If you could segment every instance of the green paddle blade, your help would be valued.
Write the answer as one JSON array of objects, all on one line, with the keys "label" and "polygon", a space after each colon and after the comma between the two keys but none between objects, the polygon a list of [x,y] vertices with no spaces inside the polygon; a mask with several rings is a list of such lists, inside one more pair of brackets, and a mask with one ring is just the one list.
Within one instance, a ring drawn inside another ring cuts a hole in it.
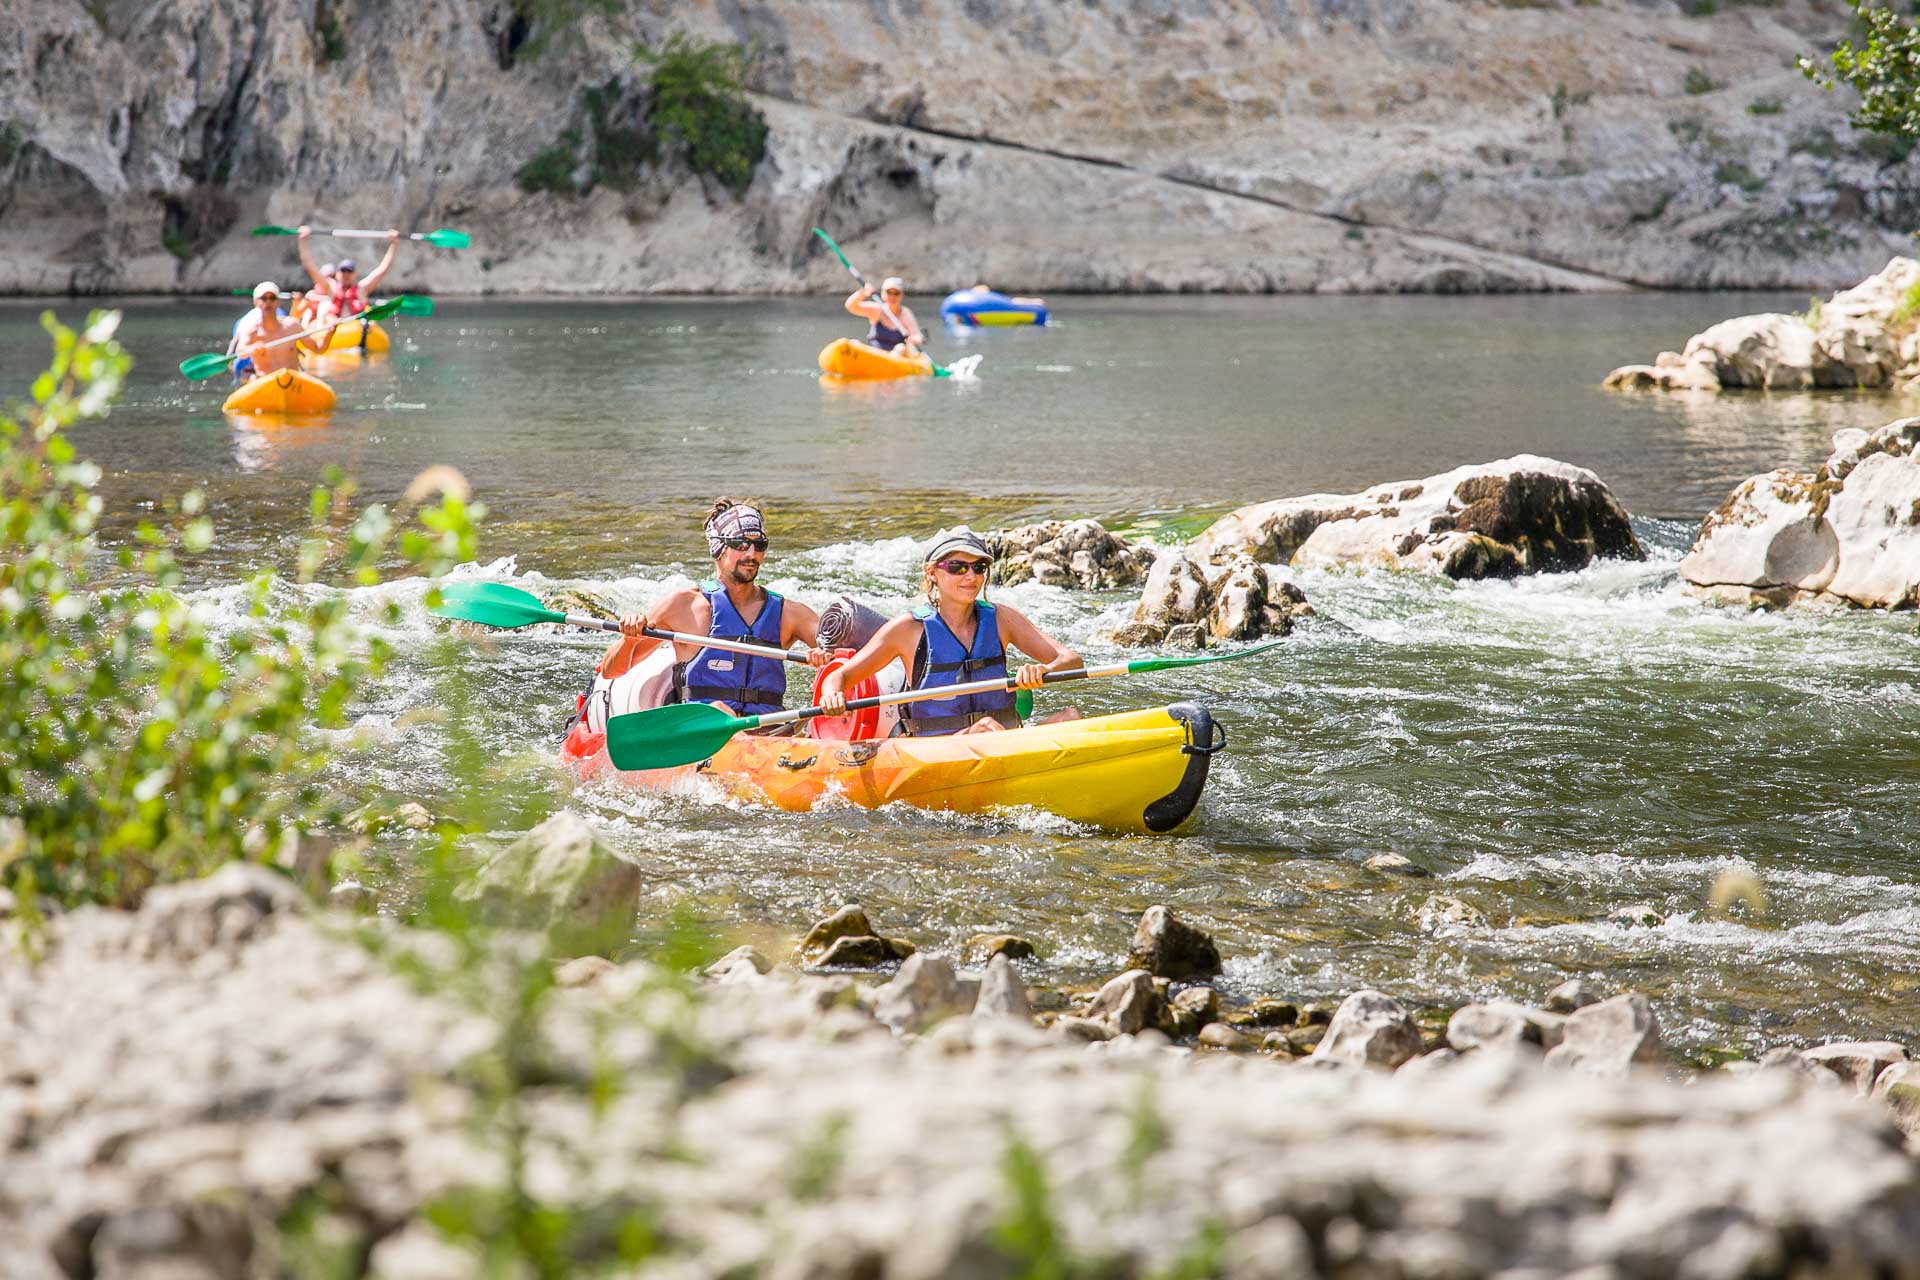
[{"label": "green paddle blade", "polygon": [[201,380],[218,375],[226,370],[232,362],[233,357],[218,353],[204,353],[190,357],[180,363],[179,367],[182,374],[192,380]]},{"label": "green paddle blade", "polygon": [[709,758],[736,734],[759,725],[761,717],[738,717],[713,704],[696,702],[676,704],[612,717],[607,724],[607,751],[616,768],[623,770],[660,769],[690,764]]},{"label": "green paddle blade", "polygon": [[464,249],[471,246],[471,238],[468,234],[452,229],[441,228],[421,235],[420,239],[424,242],[438,247],[450,249]]},{"label": "green paddle blade", "polygon": [[430,297],[415,295],[402,295],[395,300],[399,313],[414,316],[431,316],[434,312],[434,301]]},{"label": "green paddle blade", "polygon": [[516,628],[543,622],[559,622],[564,620],[565,614],[547,608],[531,593],[504,583],[463,581],[443,584],[441,588],[442,602],[428,610],[437,615],[497,628]]},{"label": "green paddle blade", "polygon": [[251,235],[256,236],[294,236],[298,234],[297,228],[286,227],[271,225],[263,225],[252,228]]},{"label": "green paddle blade", "polygon": [[1288,642],[1283,639],[1272,641],[1246,649],[1213,654],[1145,659],[1128,662],[1125,667],[1128,673],[1135,674],[1241,659],[1263,653]]}]

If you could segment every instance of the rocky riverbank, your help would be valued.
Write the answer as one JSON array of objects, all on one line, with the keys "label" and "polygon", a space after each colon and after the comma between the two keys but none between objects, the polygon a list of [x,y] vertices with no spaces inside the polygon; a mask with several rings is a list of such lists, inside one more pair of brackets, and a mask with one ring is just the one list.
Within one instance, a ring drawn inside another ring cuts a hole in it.
[{"label": "rocky riverbank", "polygon": [[[808,232],[827,225],[872,269],[902,272],[928,294],[985,280],[1022,289],[1110,291],[1474,291],[1836,286],[1881,264],[1920,220],[1920,160],[1846,127],[1846,96],[1819,92],[1791,67],[1846,31],[1846,11],[1810,0],[1764,5],[1597,3],[1565,8],[1412,0],[1315,8],[1051,3],[1021,0],[938,7],[901,3],[635,3],[555,31],[494,0],[458,0],[420,10],[291,0],[190,0],[159,6],[23,0],[0,42],[0,293],[212,292],[298,269],[286,242],[249,240],[254,223],[463,228],[476,236],[471,252],[406,251],[393,283],[441,293],[815,292],[843,287],[844,275]],[[765,156],[742,195],[690,173],[659,135],[631,47],[678,31],[757,48],[752,81],[769,129]],[[516,176],[536,157],[559,155],[550,191],[528,192]]]},{"label": "rocky riverbank", "polygon": [[[233,1275],[285,1269],[324,1246],[345,1275],[466,1276],[477,1264],[423,1220],[430,1203],[443,1227],[505,1175],[488,1074],[461,1069],[512,1042],[531,1058],[520,1113],[532,1126],[528,1177],[546,1207],[649,1224],[644,1246],[679,1275],[1015,1274],[1043,1259],[1140,1275],[1183,1263],[1206,1275],[1725,1274],[1920,1275],[1920,1164],[1900,1146],[1912,1070],[1895,1044],[1786,1049],[1739,1071],[1683,1073],[1659,1051],[1657,1007],[1632,992],[1597,1001],[1590,982],[1569,984],[1545,1009],[1487,1003],[1452,1011],[1410,1009],[1383,992],[1355,992],[1335,1010],[1288,1010],[1272,999],[1221,1013],[1212,943],[1159,908],[1143,917],[1132,971],[1036,1020],[1027,1005],[1064,1003],[1026,985],[1003,953],[976,975],[923,952],[878,986],[733,952],[691,991],[641,962],[572,961],[532,1022],[507,1025],[452,997],[449,939],[378,925],[360,942],[348,917],[313,912],[277,874],[235,865],[207,880],[155,891],[137,914],[83,910],[52,924],[42,963],[1,968],[0,1256],[10,1277]],[[449,981],[435,994],[408,984],[382,953]]]}]

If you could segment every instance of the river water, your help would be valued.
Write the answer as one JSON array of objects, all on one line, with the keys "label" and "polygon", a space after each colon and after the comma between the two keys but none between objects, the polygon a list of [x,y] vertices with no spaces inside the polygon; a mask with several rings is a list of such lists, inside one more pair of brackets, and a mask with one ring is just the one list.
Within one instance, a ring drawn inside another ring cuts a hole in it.
[{"label": "river water", "polygon": [[[1229,993],[1329,1000],[1368,984],[1431,1006],[1496,995],[1535,1001],[1566,975],[1651,995],[1672,1043],[1700,1055],[1852,1034],[1920,1041],[1920,637],[1911,614],[1748,614],[1695,601],[1674,572],[1702,517],[1749,473],[1818,463],[1834,430],[1920,412],[1920,404],[1880,395],[1735,395],[1701,400],[1603,394],[1600,377],[1732,314],[1805,305],[1791,296],[1638,295],[1618,298],[1059,299],[1057,326],[937,341],[937,358],[984,352],[980,379],[832,389],[817,380],[815,353],[850,327],[832,301],[446,302],[434,319],[401,323],[392,356],[333,374],[341,408],[321,423],[274,426],[222,418],[223,382],[188,384],[173,369],[188,354],[222,347],[239,304],[131,301],[121,335],[139,362],[121,406],[75,438],[104,467],[117,530],[155,496],[206,489],[222,534],[194,584],[216,609],[222,586],[291,556],[312,482],[336,464],[384,499],[433,462],[458,466],[490,508],[478,573],[591,590],[624,611],[704,574],[698,518],[716,493],[758,497],[770,510],[769,586],[816,603],[848,591],[890,611],[908,603],[919,538],[941,525],[1085,516],[1171,546],[1241,502],[1413,478],[1526,451],[1593,468],[1632,512],[1652,559],[1511,583],[1460,584],[1379,573],[1301,575],[1321,618],[1270,659],[1075,687],[1072,700],[1090,713],[1198,697],[1232,735],[1197,816],[1173,837],[1108,837],[1033,812],[978,818],[836,808],[799,816],[705,797],[574,787],[555,763],[556,732],[601,642],[578,635],[454,636],[413,609],[397,636],[408,654],[366,698],[359,732],[328,779],[342,804],[420,802],[475,819],[498,841],[571,804],[648,870],[647,929],[676,907],[777,951],[826,910],[860,900],[884,931],[956,953],[974,932],[1020,932],[1041,947],[1028,980],[1076,984],[1117,972],[1139,910],[1164,901],[1217,934]],[[1097,660],[1123,656],[1092,639],[1132,598],[1025,585],[997,591]],[[23,388],[45,356],[31,305],[0,306],[0,387]],[[1709,894],[1730,873],[1755,879],[1765,900],[1716,910]],[[398,878],[425,836],[382,836],[373,853]],[[1432,874],[1415,880],[1363,869],[1379,851],[1399,852]],[[359,592],[370,617],[379,599],[417,600],[417,582]],[[1435,894],[1477,907],[1486,923],[1442,920]],[[1612,918],[1640,903],[1663,918],[1651,926]]]}]

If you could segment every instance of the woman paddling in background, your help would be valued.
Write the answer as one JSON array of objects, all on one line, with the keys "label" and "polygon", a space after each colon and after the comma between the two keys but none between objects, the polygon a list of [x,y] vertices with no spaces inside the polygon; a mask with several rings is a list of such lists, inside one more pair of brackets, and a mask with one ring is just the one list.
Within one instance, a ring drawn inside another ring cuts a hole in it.
[{"label": "woman paddling in background", "polygon": [[[925,339],[911,310],[904,305],[904,290],[902,278],[895,276],[883,280],[878,301],[871,285],[864,284],[846,299],[845,310],[868,320],[870,327],[865,342],[890,353],[905,348],[905,354],[918,355]],[[905,330],[893,327],[896,320]]]},{"label": "woman paddling in background", "polygon": [[[981,600],[993,557],[979,536],[963,525],[936,535],[925,556],[923,582],[928,603],[887,623],[851,660],[824,678],[818,700],[827,716],[844,713],[846,688],[899,658],[913,674],[917,690],[1007,677],[1007,648],[1014,647],[1034,660],[1018,667],[1015,684],[1022,689],[1039,689],[1047,672],[1077,669],[1084,665],[1080,655],[1055,641],[1011,605],[996,606]],[[918,737],[1020,728],[1013,693],[1005,689],[900,704],[902,732]],[[1068,708],[1034,721],[1038,724],[1078,718],[1078,711]]]}]

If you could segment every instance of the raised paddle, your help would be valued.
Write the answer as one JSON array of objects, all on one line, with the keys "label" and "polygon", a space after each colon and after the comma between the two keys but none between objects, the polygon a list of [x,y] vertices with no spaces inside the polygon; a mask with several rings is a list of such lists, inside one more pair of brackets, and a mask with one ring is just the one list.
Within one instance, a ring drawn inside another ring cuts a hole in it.
[{"label": "raised paddle", "polygon": [[[548,609],[533,593],[503,583],[462,581],[441,585],[442,603],[429,609],[433,614],[492,627],[515,628],[541,623],[561,623],[579,627],[619,633],[620,623],[583,614],[568,614]],[[731,651],[758,657],[775,658],[806,665],[806,654],[774,647],[648,627],[642,633],[648,637]]]},{"label": "raised paddle", "polygon": [[[403,238],[449,249],[465,249],[471,246],[471,237],[463,232],[444,228],[422,233],[404,233]],[[324,230],[314,229],[314,234],[326,235],[335,238],[386,239],[389,233],[384,230],[352,229],[336,229]],[[255,236],[297,236],[298,228],[270,225],[253,227],[251,234]]]},{"label": "raised paddle", "polygon": [[[607,726],[607,749],[616,768],[623,770],[659,769],[694,763],[710,757],[735,735],[754,728],[813,718],[825,714],[820,706],[741,718],[712,703],[697,702],[676,704],[611,717]],[[1052,684],[1084,679],[1143,673],[1249,657],[1270,650],[1285,641],[1274,641],[1243,650],[1200,656],[1149,659],[1045,674],[1043,684]],[[844,705],[847,711],[935,698],[943,698],[1015,688],[1013,677],[850,700]]]},{"label": "raised paddle", "polygon": [[[933,376],[937,378],[950,377],[971,378],[983,357],[978,354],[962,358],[951,368],[932,363]],[[858,269],[854,267],[833,239],[821,228],[815,227],[812,232],[826,243],[861,287],[868,287],[868,282]],[[906,331],[902,323],[882,294],[875,293],[876,298],[895,330],[904,335]]]},{"label": "raised paddle", "polygon": [[[425,317],[433,313],[433,300],[423,296],[401,295],[352,316],[326,322],[300,332],[259,345],[259,348],[278,346],[331,329],[340,324],[355,320],[368,321],[385,318],[398,313]],[[182,374],[193,380],[204,380],[225,371],[240,356],[221,353],[203,353],[182,361],[179,367]]]}]

